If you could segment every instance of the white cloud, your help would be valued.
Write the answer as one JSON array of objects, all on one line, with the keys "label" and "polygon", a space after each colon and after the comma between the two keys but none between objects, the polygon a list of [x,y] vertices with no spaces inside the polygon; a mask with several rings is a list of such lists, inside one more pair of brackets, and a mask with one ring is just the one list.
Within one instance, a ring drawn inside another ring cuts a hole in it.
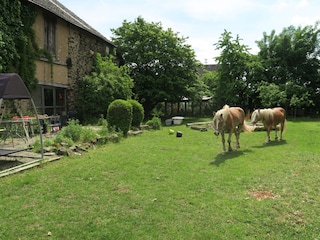
[{"label": "white cloud", "polygon": [[302,0],[298,3],[298,7],[304,7],[309,5],[309,1],[307,0]]}]

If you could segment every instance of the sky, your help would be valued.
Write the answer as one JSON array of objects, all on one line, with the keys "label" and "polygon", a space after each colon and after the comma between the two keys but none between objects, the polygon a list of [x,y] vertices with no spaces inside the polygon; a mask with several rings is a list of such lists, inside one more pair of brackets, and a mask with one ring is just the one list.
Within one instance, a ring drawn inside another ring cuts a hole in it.
[{"label": "sky", "polygon": [[215,58],[219,56],[219,51],[217,51],[215,45],[220,39],[222,34],[225,30],[231,33],[234,40],[238,35],[241,40],[240,43],[249,47],[252,54],[256,54],[259,50],[255,42],[261,40],[264,32],[270,34],[273,29],[277,34],[281,33],[283,29],[292,25],[296,27],[304,27],[308,25],[314,26],[315,22],[320,20],[320,0],[59,0],[61,3],[96,30],[102,34],[111,41],[112,33],[110,29],[116,29],[122,26],[123,21],[134,22],[139,16],[149,23],[161,23],[164,30],[170,28],[181,37],[189,38],[185,42],[190,45],[195,52],[197,60],[204,64],[212,64],[216,63]]}]

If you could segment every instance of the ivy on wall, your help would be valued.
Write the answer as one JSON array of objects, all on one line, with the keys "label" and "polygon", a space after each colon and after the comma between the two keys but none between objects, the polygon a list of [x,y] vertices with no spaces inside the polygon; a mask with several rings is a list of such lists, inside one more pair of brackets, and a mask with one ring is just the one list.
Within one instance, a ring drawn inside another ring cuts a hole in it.
[{"label": "ivy on wall", "polygon": [[19,74],[30,91],[36,87],[38,82],[35,76],[36,67],[34,59],[39,51],[35,39],[35,34],[32,27],[35,21],[36,15],[36,11],[24,0],[0,0],[0,13],[1,11],[0,20],[0,72],[14,72]]}]

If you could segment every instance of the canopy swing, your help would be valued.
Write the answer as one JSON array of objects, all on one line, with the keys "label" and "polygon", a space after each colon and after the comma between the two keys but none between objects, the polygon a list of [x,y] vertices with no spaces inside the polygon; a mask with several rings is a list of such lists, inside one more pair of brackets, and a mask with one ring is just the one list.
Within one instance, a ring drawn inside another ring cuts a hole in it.
[{"label": "canopy swing", "polygon": [[[33,100],[26,86],[21,78],[18,74],[12,73],[0,73],[0,108],[3,112],[1,113],[0,124],[4,123],[3,117],[5,110],[5,106],[2,110],[2,107],[4,100],[30,100],[33,110],[35,114],[35,118],[39,131],[41,150],[41,160],[43,157],[43,142],[42,135],[41,126],[36,108]],[[9,156],[15,153],[31,149],[31,147],[19,148],[14,148],[14,144],[12,148],[0,148],[0,156]],[[25,134],[24,138],[25,142],[29,139],[28,131],[26,129],[26,125],[24,119],[25,118],[21,115],[19,119],[24,130]],[[13,144],[13,139],[12,142]]]}]

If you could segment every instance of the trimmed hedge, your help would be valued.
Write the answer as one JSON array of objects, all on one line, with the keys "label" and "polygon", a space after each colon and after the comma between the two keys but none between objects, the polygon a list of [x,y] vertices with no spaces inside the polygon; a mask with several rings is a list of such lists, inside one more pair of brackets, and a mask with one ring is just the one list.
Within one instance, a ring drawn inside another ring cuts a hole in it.
[{"label": "trimmed hedge", "polygon": [[135,127],[140,127],[141,124],[144,118],[144,109],[142,105],[136,100],[131,100],[133,99],[127,101],[132,105],[133,112],[132,123],[131,125]]},{"label": "trimmed hedge", "polygon": [[110,103],[108,107],[107,114],[107,118],[108,126],[111,130],[111,128],[115,128],[115,130],[120,131],[126,136],[131,127],[133,115],[133,108],[131,103],[125,100],[119,99],[117,99]]}]

